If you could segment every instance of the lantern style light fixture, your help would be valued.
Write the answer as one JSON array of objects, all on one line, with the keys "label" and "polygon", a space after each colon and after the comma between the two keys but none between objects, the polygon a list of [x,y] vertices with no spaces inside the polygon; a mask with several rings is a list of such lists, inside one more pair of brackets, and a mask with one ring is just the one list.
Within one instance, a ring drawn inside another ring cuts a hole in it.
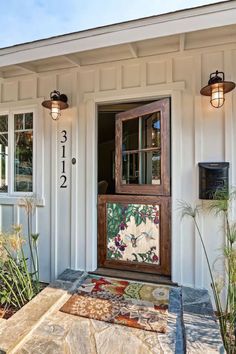
[{"label": "lantern style light fixture", "polygon": [[42,106],[43,106],[46,108],[50,109],[50,114],[53,120],[58,120],[61,114],[61,110],[65,109],[69,107],[67,102],[68,100],[67,96],[64,94],[62,94],[58,91],[55,90],[50,93],[50,100],[46,100],[42,102]]},{"label": "lantern style light fixture", "polygon": [[202,88],[200,92],[202,95],[207,96],[211,96],[211,97],[210,101],[212,106],[216,108],[220,108],[224,103],[225,99],[224,94],[229,92],[233,90],[235,87],[235,83],[230,81],[225,81],[224,72],[219,72],[217,69],[216,72],[211,73],[209,78],[208,85]]}]

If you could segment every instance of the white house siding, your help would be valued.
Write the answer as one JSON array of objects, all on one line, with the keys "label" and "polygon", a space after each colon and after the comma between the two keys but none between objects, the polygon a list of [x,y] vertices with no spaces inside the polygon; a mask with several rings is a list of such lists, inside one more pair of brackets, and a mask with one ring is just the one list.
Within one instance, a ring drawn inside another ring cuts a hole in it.
[{"label": "white house siding", "polygon": [[[210,73],[218,69],[225,71],[226,79],[236,81],[236,35],[227,36],[227,28],[221,30],[222,36],[215,38],[213,30],[189,34],[188,37],[182,36],[181,45],[177,48],[175,42],[166,49],[164,41],[159,50],[161,54],[142,57],[74,68],[24,76],[1,80],[1,108],[37,103],[39,107],[42,100],[48,97],[52,90],[57,89],[68,95],[70,108],[62,112],[62,116],[58,123],[51,120],[48,110],[40,108],[38,117],[43,123],[43,177],[42,196],[45,202],[43,206],[39,206],[34,217],[34,229],[40,233],[39,249],[42,280],[47,281],[55,277],[67,267],[90,270],[94,270],[97,264],[96,251],[97,226],[96,215],[96,105],[114,102],[157,99],[164,96],[172,96],[172,279],[182,284],[199,287],[209,287],[209,279],[203,254],[191,220],[185,220],[181,225],[177,201],[181,199],[193,203],[198,200],[198,162],[211,161],[230,161],[230,184],[236,185],[236,91],[227,94],[224,106],[220,109],[211,108],[209,98],[200,96],[200,88],[206,84]],[[216,221],[214,217],[207,215],[200,220],[211,263],[215,259],[223,243],[222,220]],[[22,213],[14,200],[4,198],[0,215],[2,229],[8,229],[12,223],[24,223]],[[66,170],[68,181],[68,189],[60,189],[61,148],[60,132],[65,129],[68,133],[68,140],[66,150]],[[71,157],[76,157],[76,165],[71,164]]]}]

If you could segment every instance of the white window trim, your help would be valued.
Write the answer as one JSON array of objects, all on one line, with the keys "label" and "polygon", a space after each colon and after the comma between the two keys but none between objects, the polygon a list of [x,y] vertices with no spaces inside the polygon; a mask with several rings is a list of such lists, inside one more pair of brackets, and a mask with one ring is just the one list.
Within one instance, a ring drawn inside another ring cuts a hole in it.
[{"label": "white window trim", "polygon": [[[35,195],[38,201],[38,205],[45,205],[44,192],[44,170],[43,172],[44,164],[44,149],[43,126],[43,117],[44,117],[41,104],[42,99],[38,99],[36,100],[28,100],[25,102],[14,102],[10,104],[1,104],[0,115],[8,115],[9,119],[9,125],[8,129],[9,133],[8,140],[9,138],[9,155],[11,156],[11,160],[9,162],[9,168],[8,193],[0,193],[0,204],[19,204],[19,199],[25,196],[30,196]],[[13,149],[14,143],[14,114],[28,113],[33,112],[33,192],[15,192],[13,180],[14,180],[14,160],[12,157],[14,153]]]}]

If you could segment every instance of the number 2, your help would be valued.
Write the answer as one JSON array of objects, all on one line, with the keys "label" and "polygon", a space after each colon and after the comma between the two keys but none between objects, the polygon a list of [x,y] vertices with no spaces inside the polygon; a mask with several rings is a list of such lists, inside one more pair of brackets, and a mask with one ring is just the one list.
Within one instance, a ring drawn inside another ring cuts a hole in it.
[{"label": "number 2", "polygon": [[67,181],[67,177],[65,175],[61,175],[60,178],[61,179],[63,180],[60,186],[60,188],[67,188],[66,181]]}]

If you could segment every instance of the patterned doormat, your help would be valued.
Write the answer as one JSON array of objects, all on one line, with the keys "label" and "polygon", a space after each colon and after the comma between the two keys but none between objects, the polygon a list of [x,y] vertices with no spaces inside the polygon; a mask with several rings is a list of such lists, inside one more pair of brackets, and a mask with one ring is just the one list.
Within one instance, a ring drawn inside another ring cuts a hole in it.
[{"label": "patterned doormat", "polygon": [[124,325],[149,331],[165,333],[167,328],[168,311],[169,293],[170,287],[163,285],[159,285],[135,282],[118,279],[89,275],[80,286],[76,292],[63,306],[60,311],[74,315],[80,316],[116,324]]}]

